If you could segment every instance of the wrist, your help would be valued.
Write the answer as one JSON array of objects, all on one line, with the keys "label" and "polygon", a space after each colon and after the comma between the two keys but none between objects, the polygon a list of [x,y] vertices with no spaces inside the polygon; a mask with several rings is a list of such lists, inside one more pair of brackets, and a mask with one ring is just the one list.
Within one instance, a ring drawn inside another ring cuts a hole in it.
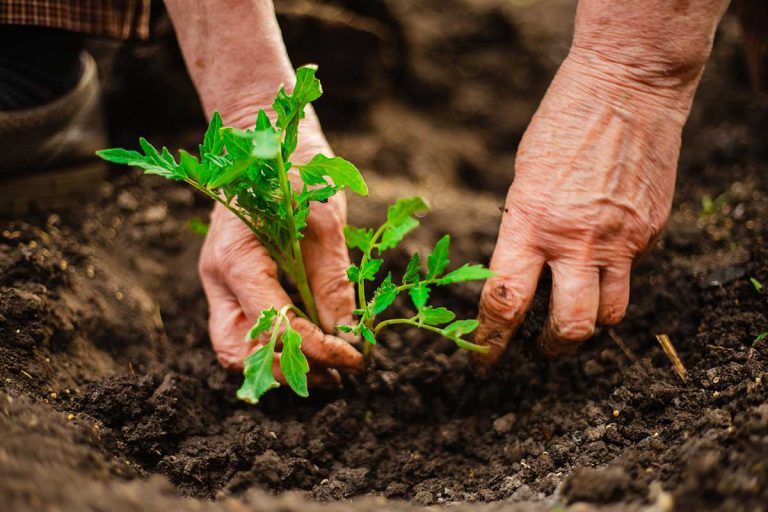
[{"label": "wrist", "polygon": [[663,71],[663,65],[655,63],[649,60],[644,63],[626,63],[603,52],[580,46],[573,46],[558,73],[570,78],[569,82],[579,84],[577,93],[581,98],[590,97],[590,101],[599,100],[608,102],[623,110],[642,116],[652,110],[662,109],[675,118],[679,118],[681,125],[685,122],[690,111],[693,99],[704,66],[679,69],[679,72]]}]

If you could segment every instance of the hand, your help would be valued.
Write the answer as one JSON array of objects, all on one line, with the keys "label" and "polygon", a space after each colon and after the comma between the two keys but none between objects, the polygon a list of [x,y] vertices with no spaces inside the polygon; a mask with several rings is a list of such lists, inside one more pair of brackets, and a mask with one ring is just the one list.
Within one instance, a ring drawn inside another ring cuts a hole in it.
[{"label": "hand", "polygon": [[[210,229],[202,249],[199,266],[201,279],[209,302],[209,327],[212,344],[222,365],[233,370],[242,370],[244,358],[259,346],[260,342],[244,343],[245,334],[263,310],[273,306],[279,308],[291,301],[278,281],[278,268],[266,249],[236,216],[217,203],[212,212]],[[350,263],[342,229],[346,221],[346,202],[343,194],[338,194],[324,204],[316,203],[312,205],[302,246],[311,289],[316,300],[321,329],[305,319],[293,317],[290,324],[302,335],[302,349],[309,361],[311,369],[308,378],[310,386],[331,386],[340,384],[339,370],[354,372],[362,370],[362,355],[346,341],[331,335],[338,324],[351,324],[354,305],[354,291],[346,276],[346,269]],[[318,128],[303,133],[301,144],[292,159],[298,163],[307,161],[316,153],[332,154]],[[276,354],[273,369],[276,380],[286,383],[279,367],[279,354]]]},{"label": "hand", "polygon": [[519,145],[514,181],[508,193],[496,247],[489,267],[498,274],[487,282],[482,293],[476,342],[490,346],[490,353],[477,357],[481,368],[497,360],[529,308],[544,264],[550,267],[553,280],[549,316],[539,341],[545,355],[553,356],[570,351],[592,336],[596,324],[614,325],[623,318],[629,301],[630,270],[634,258],[649,246],[662,229],[671,207],[682,128],[690,108],[694,87],[690,87],[690,80],[698,81],[697,73],[679,81],[669,79],[662,85],[641,81],[632,69],[616,69],[596,55],[572,50],[558,73]]}]

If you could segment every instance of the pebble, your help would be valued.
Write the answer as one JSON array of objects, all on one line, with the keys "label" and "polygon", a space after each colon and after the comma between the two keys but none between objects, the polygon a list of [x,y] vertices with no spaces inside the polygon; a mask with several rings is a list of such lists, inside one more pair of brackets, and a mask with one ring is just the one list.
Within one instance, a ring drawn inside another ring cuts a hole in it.
[{"label": "pebble", "polygon": [[498,434],[505,434],[511,431],[516,422],[516,417],[514,413],[509,413],[497,419],[493,423],[493,430]]}]

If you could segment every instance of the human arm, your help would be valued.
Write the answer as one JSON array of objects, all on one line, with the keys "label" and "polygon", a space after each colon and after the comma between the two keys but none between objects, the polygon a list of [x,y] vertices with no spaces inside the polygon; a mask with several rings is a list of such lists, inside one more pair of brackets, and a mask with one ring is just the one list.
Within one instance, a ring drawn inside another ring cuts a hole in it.
[{"label": "human arm", "polygon": [[647,248],[663,228],[671,207],[682,128],[689,114],[693,97],[711,49],[715,29],[726,8],[728,0],[580,0],[572,46],[519,145],[515,167],[515,177],[507,197],[498,240],[490,266],[498,275],[488,280],[482,293],[476,342],[490,346],[489,354],[477,356],[482,369],[499,359],[530,305],[544,264],[551,268],[553,281],[549,316],[540,339],[542,350],[550,356],[571,351],[593,334],[596,324],[613,325],[623,319],[629,300],[630,268],[635,257]]},{"label": "human arm", "polygon": [[[274,118],[270,101],[283,82],[290,89],[295,80],[293,68],[286,53],[271,0],[235,0],[187,2],[180,0],[167,0],[167,5],[189,71],[206,112],[219,111],[226,124],[243,128],[251,126],[260,107]],[[211,339],[221,363],[232,369],[240,369],[244,358],[252,348],[243,343],[245,333],[262,310],[274,306],[279,308],[291,300],[278,282],[276,264],[247,228],[222,207],[215,206],[211,219],[211,227],[201,252],[200,274],[209,302]],[[311,289],[316,301],[321,330],[304,319],[295,318],[293,327],[303,335],[303,348],[312,368],[309,382],[321,383],[339,380],[333,368],[353,371],[362,368],[361,355],[346,342],[331,335],[337,324],[350,324],[354,305],[354,291],[345,276],[349,261],[342,230],[346,220],[346,203],[341,193],[324,204],[313,204],[302,245]],[[299,145],[292,159],[297,163],[308,160],[317,153],[332,154],[313,111],[307,107],[306,116],[301,122]]]}]

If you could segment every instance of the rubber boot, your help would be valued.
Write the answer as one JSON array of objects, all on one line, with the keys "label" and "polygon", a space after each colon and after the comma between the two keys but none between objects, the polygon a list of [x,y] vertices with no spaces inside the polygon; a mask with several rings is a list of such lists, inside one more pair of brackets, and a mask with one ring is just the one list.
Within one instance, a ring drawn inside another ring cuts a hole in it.
[{"label": "rubber boot", "polygon": [[80,52],[81,76],[72,90],[47,104],[22,110],[0,111],[0,152],[3,156],[0,162],[0,215],[22,215],[30,211],[45,211],[78,204],[93,196],[106,176],[107,166],[95,157],[94,152],[107,146],[107,139],[96,64],[91,54]]}]

